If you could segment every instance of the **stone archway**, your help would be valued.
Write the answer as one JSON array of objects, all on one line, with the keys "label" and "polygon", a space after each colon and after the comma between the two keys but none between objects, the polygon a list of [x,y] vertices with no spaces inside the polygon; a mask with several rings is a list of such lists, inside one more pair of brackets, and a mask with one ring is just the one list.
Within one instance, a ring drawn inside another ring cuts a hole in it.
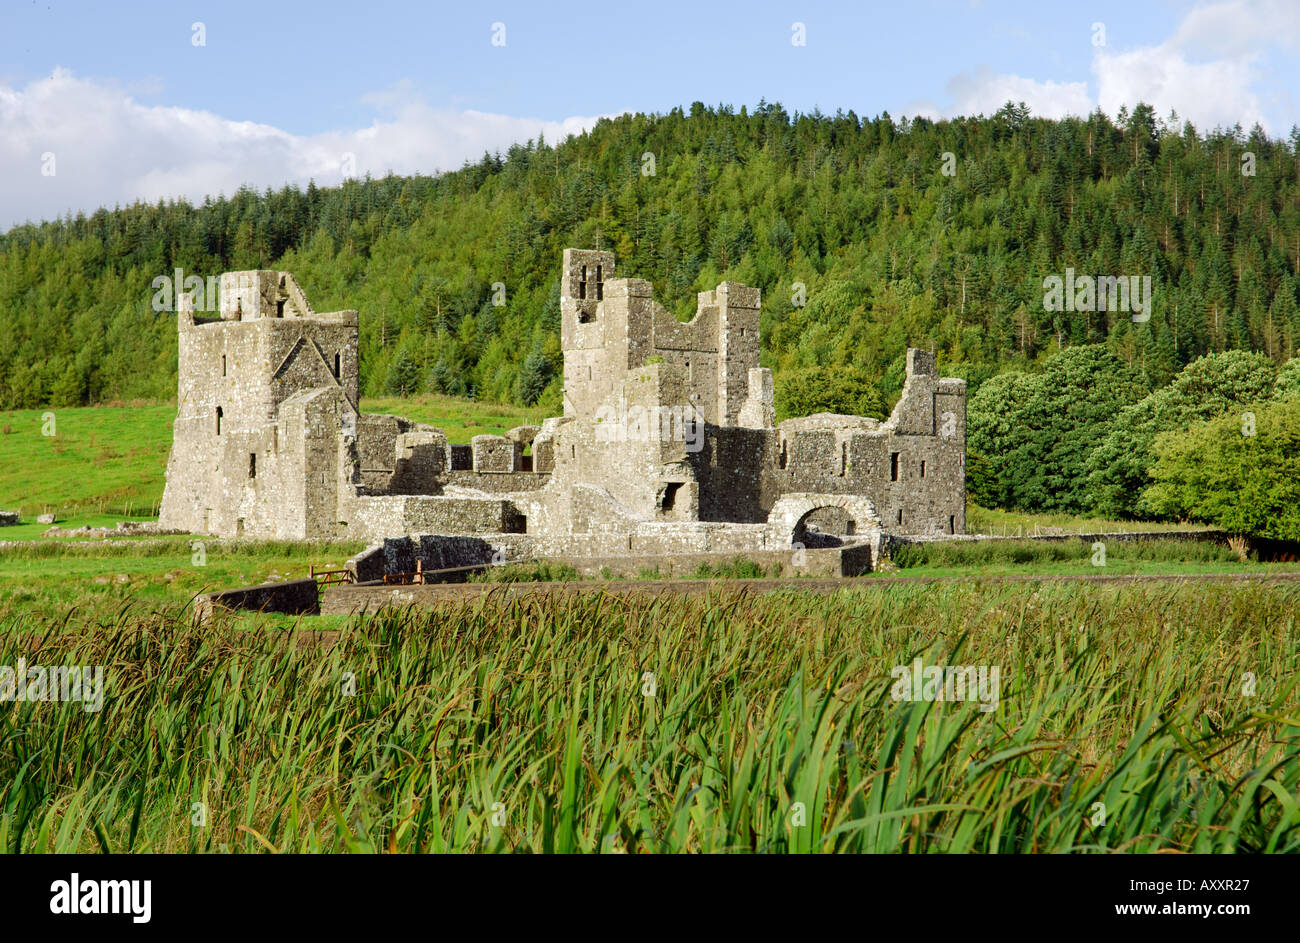
[{"label": "stone archway", "polygon": [[792,537],[793,542],[809,548],[842,546],[847,540],[852,540],[856,531],[856,522],[844,508],[836,506],[824,506],[806,512],[795,525]]},{"label": "stone archway", "polygon": [[816,493],[793,493],[782,496],[773,506],[768,517],[768,541],[771,548],[800,545],[806,548],[836,546],[865,540],[878,548],[882,523],[874,504],[863,496]]}]

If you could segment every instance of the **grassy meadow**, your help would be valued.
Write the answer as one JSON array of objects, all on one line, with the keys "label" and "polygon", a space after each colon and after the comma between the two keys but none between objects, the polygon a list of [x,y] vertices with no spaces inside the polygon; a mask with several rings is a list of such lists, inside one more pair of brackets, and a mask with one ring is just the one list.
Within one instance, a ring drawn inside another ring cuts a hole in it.
[{"label": "grassy meadow", "polygon": [[[235,619],[197,629],[181,614],[164,611],[51,633],[17,621],[0,635],[0,663],[104,665],[104,706],[97,713],[75,703],[22,703],[0,713],[0,848],[27,851],[305,852],[309,851],[754,852],[1300,852],[1300,718],[1297,714],[1300,587],[1272,585],[960,585],[865,587],[823,597],[787,591],[768,596],[503,598],[491,595],[431,612],[393,611],[350,619],[324,636],[303,619],[289,631],[252,631]],[[925,664],[998,667],[999,681],[985,701],[896,699],[895,667]]]},{"label": "grassy meadow", "polygon": [[[364,548],[363,542],[334,542],[240,541],[165,537],[106,542],[62,540],[0,548],[0,621],[22,617],[55,623],[98,624],[127,610],[142,616],[161,609],[177,610],[190,604],[198,593],[308,576],[310,567],[340,568],[348,557]],[[253,621],[279,624],[285,621],[277,616],[266,616]]]},{"label": "grassy meadow", "polygon": [[1240,553],[1225,542],[1158,539],[1140,541],[1109,539],[1098,541],[1070,539],[1055,541],[1024,539],[1009,539],[973,542],[938,542],[904,545],[895,550],[886,570],[872,575],[878,579],[894,576],[975,577],[1034,575],[1043,577],[1068,576],[1236,574],[1243,576],[1262,576],[1272,573],[1300,571],[1300,561],[1260,563],[1257,554],[1246,545]]}]

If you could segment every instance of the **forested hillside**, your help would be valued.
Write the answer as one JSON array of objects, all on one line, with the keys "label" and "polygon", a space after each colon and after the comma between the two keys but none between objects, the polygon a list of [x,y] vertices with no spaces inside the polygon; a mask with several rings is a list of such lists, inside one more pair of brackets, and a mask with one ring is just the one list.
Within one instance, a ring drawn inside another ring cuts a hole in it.
[{"label": "forested hillside", "polygon": [[[565,142],[532,141],[440,177],[399,177],[209,199],[202,205],[139,205],[15,229],[0,238],[0,408],[171,397],[175,388],[175,320],[151,310],[152,280],[177,268],[205,277],[229,269],[278,268],[294,271],[318,310],[360,309],[363,389],[367,395],[444,392],[497,401],[554,403],[558,381],[558,268],[565,246],[613,248],[620,274],[652,279],[659,298],[682,315],[694,309],[694,293],[729,278],[763,289],[764,364],[775,368],[783,399],[810,402],[806,387],[833,366],[856,402],[885,405],[901,385],[905,346],[936,347],[944,370],[978,383],[1010,367],[1032,370],[1061,348],[1105,342],[1147,391],[1161,385],[1201,354],[1244,347],[1283,363],[1300,342],[1300,188],[1297,184],[1297,131],[1284,143],[1238,129],[1205,133],[1142,105],[1119,115],[1049,122],[1009,105],[992,117],[939,122],[789,114],[777,105],[709,109],[697,103],[687,111],[619,117]],[[1155,298],[1150,322],[1135,324],[1125,313],[1045,312],[1043,279],[1071,267],[1078,273],[1151,275]],[[504,305],[493,304],[493,283],[505,285]],[[1243,174],[1245,152],[1254,154],[1254,175]]]}]

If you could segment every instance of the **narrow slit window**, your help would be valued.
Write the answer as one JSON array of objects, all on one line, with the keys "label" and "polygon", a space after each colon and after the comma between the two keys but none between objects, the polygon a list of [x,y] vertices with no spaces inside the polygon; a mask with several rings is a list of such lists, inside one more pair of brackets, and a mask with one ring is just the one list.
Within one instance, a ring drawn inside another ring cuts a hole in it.
[{"label": "narrow slit window", "polygon": [[900,507],[897,512],[897,523],[902,526],[903,523],[903,511]]},{"label": "narrow slit window", "polygon": [[595,285],[595,294],[596,300],[603,300],[603,281],[602,266],[598,265],[596,266]]},{"label": "narrow slit window", "polygon": [[580,276],[578,284],[578,297],[581,301],[586,299],[587,277],[587,267],[582,265],[580,272]]},{"label": "narrow slit window", "polygon": [[919,472],[921,478],[924,478],[926,475],[926,461],[922,460],[920,463]]},{"label": "narrow slit window", "polygon": [[256,453],[249,453],[249,462],[248,477],[251,479],[255,479],[257,475],[257,470]]},{"label": "narrow slit window", "polygon": [[787,450],[787,444],[785,440],[782,440],[779,461],[779,467],[784,470],[787,466],[788,457]]},{"label": "narrow slit window", "polygon": [[891,481],[899,481],[899,461],[900,453],[896,452],[892,452],[890,458],[890,475]]},{"label": "narrow slit window", "polygon": [[335,353],[334,358],[333,371],[335,380],[339,380],[341,377],[341,356],[339,353]]},{"label": "narrow slit window", "polygon": [[841,443],[841,461],[840,476],[842,477],[846,475],[847,467],[847,442]]},{"label": "narrow slit window", "polygon": [[674,508],[676,495],[681,487],[681,483],[668,483],[665,488],[662,506],[662,511],[669,511]]},{"label": "narrow slit window", "polygon": [[223,377],[227,376],[227,357],[223,353],[221,360],[221,374]]},{"label": "narrow slit window", "polygon": [[216,434],[221,436],[222,429],[223,411],[222,407],[216,407]]}]

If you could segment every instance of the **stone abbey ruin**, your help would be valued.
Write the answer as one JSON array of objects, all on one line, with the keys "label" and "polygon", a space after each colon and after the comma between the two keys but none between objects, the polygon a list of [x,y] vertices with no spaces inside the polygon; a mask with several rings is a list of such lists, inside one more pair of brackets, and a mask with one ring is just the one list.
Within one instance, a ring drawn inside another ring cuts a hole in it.
[{"label": "stone abbey ruin", "polygon": [[934,355],[909,348],[905,387],[888,421],[825,413],[774,423],[772,374],[759,365],[759,291],[730,282],[699,294],[695,318],[683,323],[653,299],[649,281],[613,277],[616,260],[611,252],[569,249],[564,252],[561,291],[564,415],[453,446],[439,428],[358,409],[358,312],[317,313],[288,272],[251,271],[222,274],[217,317],[198,316],[188,296],[180,304],[178,410],[160,517],[162,527],[215,536],[382,539],[420,558],[425,568],[501,560],[542,559],[647,565],[719,555],[795,558],[793,566],[857,573],[876,562],[884,536],[964,533],[965,382],[937,376]]}]

